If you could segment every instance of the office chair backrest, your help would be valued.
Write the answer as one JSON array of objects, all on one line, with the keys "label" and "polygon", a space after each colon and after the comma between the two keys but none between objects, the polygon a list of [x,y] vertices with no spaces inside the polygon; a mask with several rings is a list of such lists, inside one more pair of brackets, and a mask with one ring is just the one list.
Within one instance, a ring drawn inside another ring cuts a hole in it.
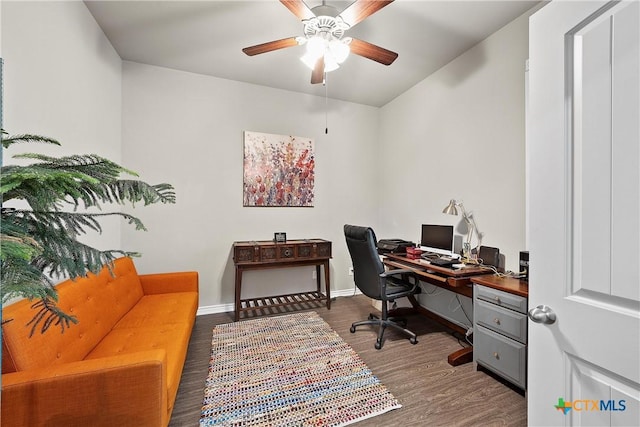
[{"label": "office chair backrest", "polygon": [[369,227],[365,227],[345,224],[344,231],[347,245],[352,261],[354,273],[354,279],[356,286],[360,289],[362,293],[371,298],[377,299],[381,299],[381,290],[380,283],[382,279],[378,276],[384,272],[384,266],[378,254],[376,246],[377,242],[374,231]]}]

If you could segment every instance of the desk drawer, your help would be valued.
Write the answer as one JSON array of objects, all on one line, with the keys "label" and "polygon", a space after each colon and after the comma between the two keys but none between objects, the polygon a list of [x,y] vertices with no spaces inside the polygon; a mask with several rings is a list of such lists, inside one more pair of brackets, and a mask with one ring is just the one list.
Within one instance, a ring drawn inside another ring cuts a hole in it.
[{"label": "desk drawer", "polygon": [[521,313],[526,314],[527,310],[527,298],[505,292],[484,286],[478,285],[474,285],[477,300],[482,300],[490,302],[499,306],[514,310]]},{"label": "desk drawer", "polygon": [[527,342],[527,315],[503,308],[494,304],[480,300],[476,300],[474,307],[475,321],[477,324],[514,339],[524,344]]},{"label": "desk drawer", "polygon": [[474,340],[474,361],[479,364],[493,371],[499,375],[504,377],[520,387],[525,388],[526,382],[526,346],[489,330],[481,326],[477,325],[475,330],[476,336]]}]

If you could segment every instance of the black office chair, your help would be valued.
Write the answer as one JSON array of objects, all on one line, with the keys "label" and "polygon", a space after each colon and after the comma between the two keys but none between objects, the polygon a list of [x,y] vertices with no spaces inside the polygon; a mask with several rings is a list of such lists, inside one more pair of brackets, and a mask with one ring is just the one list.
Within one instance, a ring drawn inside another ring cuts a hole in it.
[{"label": "black office chair", "polygon": [[[375,349],[381,349],[383,344],[383,335],[386,327],[392,327],[408,335],[411,343],[416,345],[417,339],[416,334],[406,328],[406,319],[388,317],[387,302],[419,293],[419,281],[411,269],[403,269],[386,271],[377,251],[377,242],[375,234],[371,228],[351,225],[346,224],[344,228],[344,232],[348,249],[352,260],[355,285],[368,297],[382,302],[382,313],[381,318],[371,313],[367,320],[353,323],[350,329],[351,333],[355,333],[357,327],[363,325],[374,325],[379,326],[378,336],[375,345]],[[404,279],[407,275],[413,277],[413,282]]]}]

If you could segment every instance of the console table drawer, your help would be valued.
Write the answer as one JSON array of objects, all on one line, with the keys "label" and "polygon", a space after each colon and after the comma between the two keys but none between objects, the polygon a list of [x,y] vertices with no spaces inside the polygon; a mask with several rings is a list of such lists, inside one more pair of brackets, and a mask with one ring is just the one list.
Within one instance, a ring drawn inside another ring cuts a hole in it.
[{"label": "console table drawer", "polygon": [[490,302],[499,306],[514,310],[521,313],[526,314],[527,310],[527,298],[484,286],[475,286],[476,294],[476,299]]},{"label": "console table drawer", "polygon": [[[308,255],[299,252],[297,256],[302,257],[309,256],[313,258],[324,258],[332,256],[331,247],[331,242],[323,241],[325,242],[319,241],[308,245],[309,249]],[[305,245],[300,245],[298,248],[300,248]]]},{"label": "console table drawer", "polygon": [[512,340],[481,326],[477,325],[475,332],[477,335],[474,341],[474,358],[477,363],[508,379],[520,387],[525,388],[526,384],[526,345]]},{"label": "console table drawer", "polygon": [[475,320],[477,324],[514,339],[524,344],[527,342],[527,318],[525,314],[520,313],[510,310],[505,309],[497,305],[486,302],[478,299],[474,307]]},{"label": "console table drawer", "polygon": [[233,249],[233,257],[235,265],[244,264],[272,264],[276,262],[287,262],[299,260],[328,259],[332,257],[331,242],[321,239],[306,239],[304,240],[291,240],[284,243],[276,243],[272,241],[253,241],[235,242]]}]

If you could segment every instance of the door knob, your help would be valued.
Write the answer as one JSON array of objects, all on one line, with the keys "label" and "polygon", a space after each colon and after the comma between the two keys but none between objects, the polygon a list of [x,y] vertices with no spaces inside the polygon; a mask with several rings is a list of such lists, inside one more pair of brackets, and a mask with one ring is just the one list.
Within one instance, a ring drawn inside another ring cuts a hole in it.
[{"label": "door knob", "polygon": [[539,305],[528,312],[528,316],[532,321],[536,323],[551,324],[555,323],[556,319],[556,315],[554,311],[549,307],[545,305]]}]

